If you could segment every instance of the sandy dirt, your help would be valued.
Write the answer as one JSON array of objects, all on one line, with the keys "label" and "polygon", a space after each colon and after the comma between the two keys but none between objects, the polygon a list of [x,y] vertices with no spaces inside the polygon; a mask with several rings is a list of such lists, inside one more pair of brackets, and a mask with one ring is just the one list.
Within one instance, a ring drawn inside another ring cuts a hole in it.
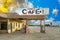
[{"label": "sandy dirt", "polygon": [[18,31],[15,32],[10,34],[6,33],[0,33],[0,40],[60,40],[60,28],[58,27],[46,27],[46,33],[40,33],[42,32],[36,33],[26,33],[26,34],[22,32]]}]

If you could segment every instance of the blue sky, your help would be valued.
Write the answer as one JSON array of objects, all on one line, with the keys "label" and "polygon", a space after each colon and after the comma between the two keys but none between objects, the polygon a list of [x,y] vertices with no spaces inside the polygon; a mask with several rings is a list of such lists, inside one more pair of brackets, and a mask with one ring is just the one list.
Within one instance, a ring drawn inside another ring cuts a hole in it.
[{"label": "blue sky", "polygon": [[[48,15],[46,15],[46,19],[48,19],[46,20],[46,23],[50,23],[51,22],[51,19],[55,21],[52,21],[53,22],[53,24],[60,24],[60,1],[58,2],[58,0],[29,0],[27,1],[28,4],[27,5],[24,4],[24,5],[23,4],[21,6],[23,5],[24,6],[24,8],[27,8],[27,7],[30,8],[30,7],[33,7],[33,8],[39,8],[39,7],[42,7],[42,8],[49,8],[49,14]],[[31,24],[34,25],[34,24],[40,25],[40,21],[39,20],[28,20],[28,24]],[[14,11],[20,14],[21,12],[20,11],[21,11],[20,7],[16,8],[14,10],[11,11]],[[57,13],[56,14],[54,14],[56,11],[57,10]],[[31,4],[33,4],[31,5]],[[32,6],[32,5],[34,5]],[[55,9],[57,9],[55,10]],[[21,1],[21,0],[20,0]],[[30,4],[29,3],[30,3]]]},{"label": "blue sky", "polygon": [[[48,14],[46,19],[50,19],[51,17],[54,18],[54,21],[60,21],[60,2],[59,4],[58,0],[28,0],[28,2],[31,2],[33,4],[34,8],[42,7],[45,8],[49,8],[49,14]],[[58,9],[57,15],[56,15],[52,13],[53,9],[56,9],[54,8]]]}]

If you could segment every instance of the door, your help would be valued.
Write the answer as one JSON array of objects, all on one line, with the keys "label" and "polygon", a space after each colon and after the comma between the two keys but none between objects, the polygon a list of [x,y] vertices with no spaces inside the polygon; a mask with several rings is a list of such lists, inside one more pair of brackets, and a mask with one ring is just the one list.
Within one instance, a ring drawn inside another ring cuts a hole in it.
[{"label": "door", "polygon": [[7,30],[7,22],[1,22],[1,30]]}]

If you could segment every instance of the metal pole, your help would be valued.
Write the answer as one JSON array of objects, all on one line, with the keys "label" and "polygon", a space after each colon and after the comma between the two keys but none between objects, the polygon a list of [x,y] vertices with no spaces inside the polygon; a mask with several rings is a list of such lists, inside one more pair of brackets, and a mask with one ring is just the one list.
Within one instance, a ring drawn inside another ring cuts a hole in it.
[{"label": "metal pole", "polygon": [[42,32],[42,20],[40,20],[40,32]]}]

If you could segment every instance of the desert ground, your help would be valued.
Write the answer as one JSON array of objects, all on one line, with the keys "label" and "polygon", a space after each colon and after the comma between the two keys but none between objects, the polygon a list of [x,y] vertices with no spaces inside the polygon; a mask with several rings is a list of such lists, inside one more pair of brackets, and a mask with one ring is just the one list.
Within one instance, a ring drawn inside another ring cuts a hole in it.
[{"label": "desert ground", "polygon": [[17,31],[13,33],[7,34],[9,33],[0,33],[0,40],[60,40],[60,27],[45,27],[46,29],[46,33],[37,32],[35,33],[26,33],[26,34],[20,31]]}]

